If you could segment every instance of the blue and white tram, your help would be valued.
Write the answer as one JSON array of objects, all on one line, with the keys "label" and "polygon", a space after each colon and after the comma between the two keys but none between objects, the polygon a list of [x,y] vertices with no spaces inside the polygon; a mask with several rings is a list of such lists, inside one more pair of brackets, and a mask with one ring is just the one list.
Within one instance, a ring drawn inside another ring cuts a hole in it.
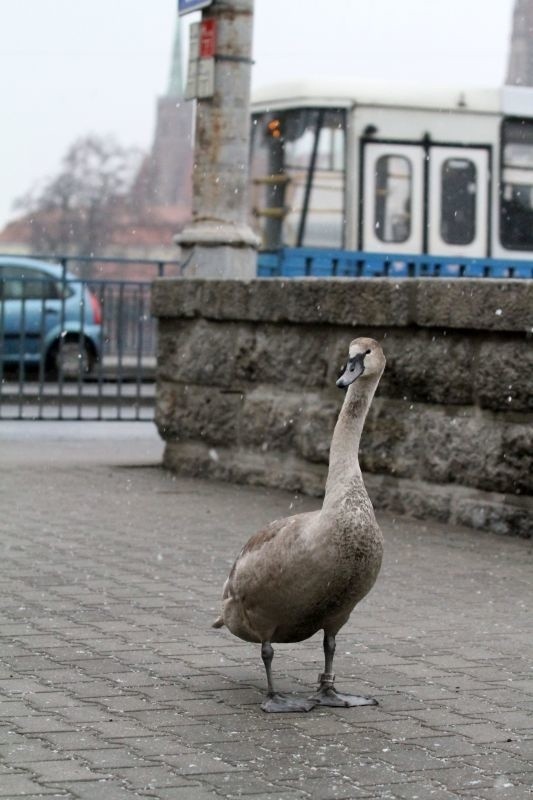
[{"label": "blue and white tram", "polygon": [[431,274],[533,277],[533,88],[507,87],[488,89],[405,88],[338,81],[337,82],[289,83],[257,91],[252,104],[251,201],[254,228],[261,238],[263,250],[259,259],[259,274]]}]

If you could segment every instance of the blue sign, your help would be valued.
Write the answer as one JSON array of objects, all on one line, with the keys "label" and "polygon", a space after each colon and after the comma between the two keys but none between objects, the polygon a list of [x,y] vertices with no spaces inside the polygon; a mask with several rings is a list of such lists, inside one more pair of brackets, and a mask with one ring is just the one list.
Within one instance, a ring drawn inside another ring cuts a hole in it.
[{"label": "blue sign", "polygon": [[178,14],[182,15],[200,10],[212,4],[212,0],[178,0]]}]

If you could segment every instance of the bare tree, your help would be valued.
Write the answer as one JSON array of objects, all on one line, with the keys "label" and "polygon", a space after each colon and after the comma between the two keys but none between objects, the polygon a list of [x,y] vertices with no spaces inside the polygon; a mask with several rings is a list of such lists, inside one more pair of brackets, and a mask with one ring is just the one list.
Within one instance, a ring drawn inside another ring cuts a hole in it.
[{"label": "bare tree", "polygon": [[142,160],[142,153],[139,149],[122,147],[112,138],[92,135],[78,139],[71,145],[62,161],[59,174],[47,180],[18,200],[16,206],[32,218],[32,247],[34,251],[56,253],[65,249],[87,255],[101,251],[110,241],[113,231],[130,212],[130,193]]}]

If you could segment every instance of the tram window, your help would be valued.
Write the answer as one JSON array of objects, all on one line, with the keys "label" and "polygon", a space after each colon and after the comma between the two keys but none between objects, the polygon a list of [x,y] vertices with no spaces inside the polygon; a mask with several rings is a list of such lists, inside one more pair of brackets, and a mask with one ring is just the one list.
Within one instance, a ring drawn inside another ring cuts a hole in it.
[{"label": "tram window", "polygon": [[259,115],[253,119],[253,136],[251,170],[252,178],[252,202],[255,219],[254,227],[261,237],[265,249],[275,249],[282,246],[326,246],[340,248],[344,243],[345,127],[345,114],[343,110],[310,108],[282,111]]},{"label": "tram window", "polygon": [[533,124],[532,120],[506,119],[502,125],[502,164],[500,222],[500,235],[503,246],[510,249],[533,250]]},{"label": "tram window", "polygon": [[441,172],[441,208],[440,231],[443,242],[454,245],[464,245],[469,244],[474,240],[476,232],[476,208],[477,172],[475,164],[468,159],[450,158],[443,162]]},{"label": "tram window", "polygon": [[411,231],[412,167],[410,160],[406,156],[390,155],[383,155],[377,161],[375,167],[375,189],[374,222],[376,235],[381,241],[391,243],[399,243],[404,242],[409,238]]}]

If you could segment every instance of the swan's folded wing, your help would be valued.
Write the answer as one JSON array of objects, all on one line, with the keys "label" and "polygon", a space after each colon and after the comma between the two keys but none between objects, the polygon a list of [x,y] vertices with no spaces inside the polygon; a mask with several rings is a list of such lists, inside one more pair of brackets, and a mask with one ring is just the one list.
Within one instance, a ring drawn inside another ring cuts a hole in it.
[{"label": "swan's folded wing", "polygon": [[250,601],[258,592],[261,597],[275,587],[279,588],[279,581],[281,577],[284,584],[292,581],[294,575],[299,573],[300,569],[308,554],[309,531],[320,512],[307,512],[274,521],[256,534],[245,544],[235,562],[231,571],[225,588],[224,597],[246,596]]},{"label": "swan's folded wing", "polygon": [[251,537],[242,549],[237,560],[246,554],[258,550],[278,536],[290,532],[294,525],[295,516],[274,521]]},{"label": "swan's folded wing", "polygon": [[232,586],[232,582],[239,565],[244,557],[249,553],[260,550],[265,544],[271,541],[281,532],[285,529],[290,519],[285,518],[272,522],[251,537],[241,550],[234,563],[223,588],[223,600],[233,596]]}]

